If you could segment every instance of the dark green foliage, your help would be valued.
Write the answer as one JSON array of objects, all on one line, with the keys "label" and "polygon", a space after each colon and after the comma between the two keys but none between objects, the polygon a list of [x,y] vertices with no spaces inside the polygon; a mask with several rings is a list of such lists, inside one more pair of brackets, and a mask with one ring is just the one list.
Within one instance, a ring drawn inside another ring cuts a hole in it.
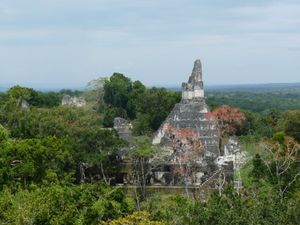
[{"label": "dark green foliage", "polygon": [[[230,184],[222,195],[213,195],[205,201],[198,201],[197,190],[194,194],[197,200],[180,195],[157,195],[147,198],[145,185],[146,183],[148,167],[153,166],[148,163],[148,159],[158,152],[151,145],[148,137],[132,138],[137,142],[128,152],[136,170],[132,178],[140,188],[143,198],[137,199],[138,208],[134,207],[133,199],[125,195],[121,188],[108,187],[102,184],[79,184],[80,165],[87,165],[98,168],[98,176],[108,185],[120,168],[119,158],[115,154],[127,144],[119,138],[116,130],[103,128],[102,125],[112,127],[114,118],[119,116],[130,120],[134,126],[133,130],[136,135],[151,136],[164,120],[176,103],[180,101],[180,94],[163,88],[147,88],[139,81],[133,82],[122,74],[116,73],[108,80],[104,79],[95,80],[92,90],[85,92],[66,90],[56,93],[52,92],[46,93],[18,86],[13,87],[6,93],[0,93],[0,224],[97,224],[130,214],[135,210],[147,210],[150,214],[151,220],[160,221],[166,224],[270,224],[275,225],[287,224],[291,225],[300,224],[300,193],[299,166],[297,162],[297,155],[287,154],[293,147],[299,146],[289,135],[299,141],[300,131],[299,95],[295,93],[279,93],[212,92],[208,94],[208,102],[212,108],[224,104],[228,104],[243,110],[246,118],[241,126],[237,127],[237,134],[244,145],[251,142],[254,147],[253,159],[248,162],[249,168],[245,174],[249,181],[237,195]],[[83,95],[91,105],[83,108],[59,106],[64,94],[75,96]],[[266,139],[270,152],[264,155],[258,145],[262,139]],[[30,109],[21,109],[20,105],[23,99],[30,104]],[[287,161],[286,155],[293,156]],[[288,109],[299,109],[284,112]],[[275,158],[271,152],[277,153]]]},{"label": "dark green foliage", "polygon": [[293,89],[289,89],[285,90],[276,90],[268,92],[263,92],[259,93],[243,91],[210,91],[206,92],[207,100],[208,104],[212,107],[219,106],[224,104],[237,107],[241,109],[247,110],[258,113],[263,114],[267,114],[271,112],[275,109],[280,112],[288,110],[299,109],[300,107],[300,89],[294,92]]},{"label": "dark green foliage", "polygon": [[137,135],[141,135],[150,134],[157,130],[162,123],[170,112],[176,103],[180,101],[180,97],[177,93],[169,91],[163,88],[151,88],[146,91],[140,98],[137,98],[136,106],[137,112],[136,111],[137,118],[134,122],[134,133]]},{"label": "dark green foliage", "polygon": [[6,189],[0,193],[0,224],[34,224],[38,225],[45,224],[62,224],[66,225],[81,224],[99,224],[104,221],[110,220],[131,213],[133,210],[132,200],[124,195],[124,193],[119,189],[115,189],[109,188],[101,184],[94,184],[75,186],[68,186],[55,184],[50,186],[44,186],[40,188],[33,187],[29,190],[24,190],[20,189],[15,193],[13,193],[7,189]]},{"label": "dark green foliage", "polygon": [[8,133],[7,129],[5,129],[0,123],[0,142],[5,141],[7,140],[9,136],[9,131]]},{"label": "dark green foliage", "polygon": [[138,119],[134,122],[133,133],[136,135],[150,135],[148,134],[152,131],[150,122],[151,120],[151,116],[148,114],[138,114]]},{"label": "dark green foliage", "polygon": [[237,135],[252,135],[256,132],[259,125],[259,115],[248,111],[246,111],[244,112],[245,118],[241,125],[237,127]]},{"label": "dark green foliage", "polygon": [[[144,115],[140,119],[144,121],[147,120],[148,124],[145,126],[151,128],[151,131],[154,131],[158,129],[161,124],[165,119],[172,109],[176,103],[180,101],[180,95],[177,93],[166,90],[168,89],[160,88],[152,88],[147,91],[147,95],[145,97],[140,103],[139,105],[140,111],[139,110],[140,115]],[[139,117],[138,115],[137,121],[139,122]],[[144,123],[146,122],[141,122]]]},{"label": "dark green foliage", "polygon": [[249,111],[244,111],[245,119],[241,125],[237,127],[237,133],[235,133],[239,136],[252,135],[258,137],[266,137],[271,138],[277,130],[277,126],[278,118],[281,114],[280,113],[276,114],[278,116],[274,117],[274,112],[270,112],[269,114],[265,115],[263,115]]},{"label": "dark green foliage", "polygon": [[284,113],[281,117],[278,123],[280,128],[283,129],[286,134],[294,138],[298,141],[300,142],[300,110],[292,110]]},{"label": "dark green foliage", "polygon": [[29,102],[30,105],[37,107],[46,107],[50,108],[52,107],[59,106],[61,102],[62,96],[63,95],[53,92],[36,92],[36,94]]},{"label": "dark green foliage", "polygon": [[118,117],[125,118],[125,119],[128,118],[127,113],[125,109],[118,107],[120,108],[112,107],[108,107],[105,111],[104,113],[103,124],[104,127],[112,127],[113,125],[114,118]]},{"label": "dark green foliage", "polygon": [[67,181],[69,179],[73,176],[75,171],[73,158],[71,154],[71,147],[70,142],[66,139],[60,139],[53,137],[48,137],[41,139],[26,139],[18,141],[9,140],[0,144],[0,189],[4,185],[11,185],[20,184],[26,187],[31,183],[40,184],[43,182],[55,182],[61,180]]},{"label": "dark green foliage", "polygon": [[114,73],[110,78],[110,79],[105,82],[104,89],[104,99],[105,103],[113,107],[122,108],[126,109],[128,101],[129,101],[129,95],[132,89],[132,83],[130,79],[119,73]]},{"label": "dark green foliage", "polygon": [[[108,176],[117,169],[117,165],[113,166],[108,166],[115,157],[118,149],[126,143],[120,140],[117,134],[114,130],[108,130],[101,127],[102,120],[100,115],[96,112],[86,110],[81,108],[65,106],[60,106],[51,109],[45,108],[32,108],[29,110],[23,110],[18,107],[12,107],[3,111],[2,121],[10,129],[11,137],[21,139],[21,141],[15,141],[9,140],[11,148],[2,148],[8,155],[0,155],[5,162],[7,166],[13,159],[8,157],[14,157],[18,160],[24,156],[24,153],[28,154],[28,162],[22,164],[21,171],[16,172],[21,176],[20,180],[24,183],[33,182],[37,184],[47,179],[72,181],[77,180],[78,166],[83,162],[93,165],[98,165],[100,162],[106,168],[103,172]],[[63,164],[63,168],[59,167],[60,162],[56,157],[58,152],[49,153],[54,161],[53,167],[62,168],[59,172],[47,167],[48,157],[45,163],[43,162],[44,152],[50,152],[55,150],[54,146],[45,146],[43,141],[49,138],[49,136],[54,136],[53,144],[61,141],[68,140],[61,148],[67,147],[67,154],[71,157],[70,162],[66,161]],[[46,168],[42,171],[35,169],[39,163],[45,164]],[[16,175],[11,176],[6,174],[7,178],[1,185],[5,184]],[[7,139],[8,132],[2,128],[3,139]],[[37,154],[35,159],[30,158],[33,154]],[[10,169],[9,165],[5,170]],[[13,151],[15,155],[10,155]],[[41,177],[36,177],[38,173]]]},{"label": "dark green foliage", "polygon": [[26,100],[29,104],[30,106],[41,107],[51,107],[58,106],[60,103],[63,95],[59,93],[51,92],[43,92],[37,91],[31,88],[29,88],[18,86],[14,86],[8,90],[7,95],[9,98],[17,100],[19,105],[22,100]]},{"label": "dark green foliage", "polygon": [[35,94],[37,92],[30,88],[27,88],[19,86],[14,86],[7,91],[7,95],[11,98],[23,100],[29,101]]},{"label": "dark green foliage", "polygon": [[273,135],[272,140],[276,141],[281,144],[284,144],[285,137],[285,133],[281,131],[279,132],[277,132]]},{"label": "dark green foliage", "polygon": [[300,200],[299,196],[295,199],[291,199],[281,202],[274,193],[269,190],[260,189],[254,198],[250,192],[245,192],[240,195],[235,194],[229,188],[222,196],[212,195],[207,201],[203,202],[195,201],[182,196],[164,195],[158,195],[151,198],[143,204],[143,209],[150,211],[152,218],[163,222],[167,224],[178,225],[184,224],[191,225],[201,224],[206,225],[226,225],[231,224],[235,225],[250,224],[256,225],[261,224],[277,225],[288,224],[292,225],[299,223],[299,217],[296,212],[297,211],[295,207],[300,206]]},{"label": "dark green foliage", "polygon": [[64,95],[77,96],[77,97],[81,95],[82,93],[83,95],[83,91],[75,90],[65,89],[63,89],[59,91],[59,93],[62,97]]},{"label": "dark green foliage", "polygon": [[110,130],[95,126],[92,126],[87,129],[83,129],[77,130],[74,134],[76,138],[77,147],[85,151],[83,151],[81,156],[83,160],[87,160],[90,162],[96,163],[108,158],[110,155],[114,155],[118,149],[126,145],[125,141],[119,138],[118,133],[114,130]]},{"label": "dark green foliage", "polygon": [[147,90],[145,86],[139,81],[134,81],[132,85],[132,89],[130,93],[130,98],[127,105],[128,110],[127,110],[129,118],[135,118],[137,117],[137,113],[141,111],[140,106],[141,108],[140,103],[146,99],[143,98],[145,98]]},{"label": "dark green foliage", "polygon": [[1,92],[0,93],[0,103],[4,103],[4,102],[6,99],[7,95],[5,93]]},{"label": "dark green foliage", "polygon": [[87,129],[80,129],[74,134],[77,139],[73,141],[76,143],[74,156],[78,160],[76,161],[85,162],[100,168],[102,179],[109,185],[109,179],[114,176],[114,174],[120,170],[120,165],[116,159],[117,151],[128,144],[120,138],[115,130],[111,130],[100,128],[96,126],[92,126]]},{"label": "dark green foliage", "polygon": [[180,101],[180,97],[179,93],[173,92],[163,88],[154,88],[148,89],[139,81],[133,82],[122,74],[115,73],[104,83],[104,100],[108,107],[106,109],[104,113],[103,125],[106,127],[112,127],[114,117],[122,117],[126,119],[130,119],[134,121],[134,133],[138,135],[150,134],[158,128],[174,106],[174,104]]},{"label": "dark green foliage", "polygon": [[268,173],[267,168],[264,163],[259,154],[256,154],[252,160],[253,168],[250,175],[252,176],[255,182],[259,182],[261,180],[259,179],[265,178],[265,177]]},{"label": "dark green foliage", "polygon": [[42,137],[46,136],[53,135],[60,137],[67,135],[72,135],[76,127],[83,127],[81,128],[92,126],[97,124],[101,124],[101,118],[98,114],[94,113],[90,113],[80,108],[64,106],[61,106],[50,109],[44,108],[34,108],[30,110],[21,110],[17,109],[9,111],[3,119],[2,123],[7,125],[10,129],[12,137],[21,138],[29,138]]},{"label": "dark green foliage", "polygon": [[300,148],[299,144],[291,137],[285,136],[283,132],[277,132],[272,139],[268,139],[262,142],[262,146],[263,146],[261,155],[256,154],[253,160],[253,168],[250,174],[253,178],[254,182],[253,186],[256,187],[259,185],[269,185],[281,200],[287,197],[294,193],[300,186],[300,174],[297,159],[297,155],[299,154]]}]

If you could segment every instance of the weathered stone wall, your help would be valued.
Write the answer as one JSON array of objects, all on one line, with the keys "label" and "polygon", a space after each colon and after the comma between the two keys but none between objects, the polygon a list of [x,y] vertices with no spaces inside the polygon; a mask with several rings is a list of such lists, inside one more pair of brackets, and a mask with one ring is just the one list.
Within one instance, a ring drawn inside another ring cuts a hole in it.
[{"label": "weathered stone wall", "polygon": [[194,64],[194,67],[191,75],[189,78],[188,83],[182,83],[182,99],[185,100],[189,100],[201,98],[204,98],[204,93],[202,77],[202,69],[201,62],[200,60],[196,60]]},{"label": "weathered stone wall", "polygon": [[195,60],[194,67],[192,73],[187,83],[182,83],[182,98],[181,102],[175,105],[173,109],[154,136],[152,144],[157,145],[161,145],[164,164],[155,168],[154,179],[155,184],[161,183],[163,185],[199,185],[209,180],[214,174],[219,172],[222,166],[217,164],[217,160],[220,155],[219,142],[220,141],[219,132],[215,121],[207,117],[208,107],[205,102],[202,77],[202,68],[200,60]]},{"label": "weathered stone wall", "polygon": [[129,143],[131,143],[132,139],[132,133],[131,129],[132,127],[130,123],[125,119],[120,117],[116,117],[114,120],[114,129],[117,130],[118,133],[120,137]]},{"label": "weathered stone wall", "polygon": [[79,107],[82,107],[86,105],[86,100],[82,97],[72,97],[68,95],[65,95],[62,100],[61,104],[64,105],[71,105]]},{"label": "weathered stone wall", "polygon": [[153,141],[154,145],[160,144],[165,147],[169,146],[174,133],[179,133],[186,131],[193,132],[204,147],[205,153],[208,155],[212,155],[216,157],[219,155],[219,132],[216,126],[215,121],[207,117],[208,108],[205,102],[203,87],[202,74],[202,68],[200,60],[195,60],[194,67],[192,73],[189,79],[188,83],[183,83],[182,88],[183,97],[180,103],[176,104],[171,112],[159,129],[155,135]]}]

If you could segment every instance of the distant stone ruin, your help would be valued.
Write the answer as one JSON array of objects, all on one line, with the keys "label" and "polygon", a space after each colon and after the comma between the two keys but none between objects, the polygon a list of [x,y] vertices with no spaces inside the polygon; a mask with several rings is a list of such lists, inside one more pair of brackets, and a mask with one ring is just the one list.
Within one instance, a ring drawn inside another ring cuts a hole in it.
[{"label": "distant stone ruin", "polygon": [[113,126],[115,130],[117,130],[118,133],[121,138],[129,143],[133,142],[132,141],[132,133],[131,128],[132,130],[132,125],[125,119],[124,118],[116,117],[114,120],[114,126]]},{"label": "distant stone ruin", "polygon": [[25,100],[23,99],[21,102],[21,108],[24,109],[28,109],[30,107],[29,103]]},{"label": "distant stone ruin", "polygon": [[69,95],[65,95],[62,100],[61,105],[70,105],[78,107],[82,107],[86,105],[86,100],[82,97],[72,97]]}]

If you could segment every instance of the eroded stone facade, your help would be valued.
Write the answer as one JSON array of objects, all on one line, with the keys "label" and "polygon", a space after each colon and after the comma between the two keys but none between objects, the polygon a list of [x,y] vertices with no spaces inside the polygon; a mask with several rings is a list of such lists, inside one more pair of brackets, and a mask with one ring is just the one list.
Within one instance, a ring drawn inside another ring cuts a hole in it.
[{"label": "eroded stone facade", "polygon": [[[208,107],[205,101],[202,74],[202,68],[200,60],[196,60],[191,74],[187,83],[182,83],[182,98],[180,102],[174,106],[174,108],[156,133],[152,141],[153,145],[159,145],[162,149],[162,154],[164,165],[155,169],[155,179],[159,184],[159,180],[165,185],[180,185],[188,183],[195,185],[199,185],[207,180],[220,169],[217,160],[220,155],[219,142],[220,141],[219,132],[215,121],[207,116],[208,111]],[[182,177],[175,182],[173,178],[177,176]],[[171,177],[168,183],[164,177]]]},{"label": "eroded stone facade", "polygon": [[72,97],[69,95],[65,95],[62,100],[61,104],[64,105],[70,105],[78,107],[82,107],[86,105],[86,100],[82,97]]},{"label": "eroded stone facade", "polygon": [[154,136],[153,143],[155,145],[161,144],[165,150],[173,147],[172,143],[174,136],[181,136],[184,134],[198,140],[203,147],[203,153],[208,156],[218,157],[219,153],[219,132],[215,122],[207,117],[208,107],[205,102],[202,75],[201,64],[200,60],[195,60],[193,71],[189,79],[188,83],[182,83],[182,99],[180,103],[176,104],[171,112]]}]

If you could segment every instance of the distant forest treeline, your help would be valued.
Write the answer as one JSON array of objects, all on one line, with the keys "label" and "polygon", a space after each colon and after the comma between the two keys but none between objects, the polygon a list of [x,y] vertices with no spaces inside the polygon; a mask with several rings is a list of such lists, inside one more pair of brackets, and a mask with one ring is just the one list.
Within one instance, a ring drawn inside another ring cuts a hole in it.
[{"label": "distant forest treeline", "polygon": [[[273,111],[278,111],[282,112],[288,110],[300,109],[300,83],[294,83],[296,84],[289,83],[283,84],[279,83],[277,84],[264,84],[242,85],[232,85],[208,86],[205,91],[207,102],[211,110],[218,106],[225,104],[265,115]],[[30,88],[34,93],[35,99],[39,98],[40,104],[42,100],[44,102],[41,106],[58,106],[61,102],[62,96],[66,94],[73,96],[78,96],[87,91],[83,88],[78,90],[74,89],[63,89],[56,91],[38,91]],[[4,98],[5,92],[8,88],[0,88],[0,101]],[[166,89],[176,92],[180,96],[181,88],[175,88],[167,87]],[[33,102],[33,107],[37,103]]]},{"label": "distant forest treeline", "polygon": [[[293,83],[282,84],[278,84],[236,85],[208,86],[205,90],[205,95],[208,103],[211,109],[213,109],[218,106],[224,104],[240,108],[240,109],[247,110],[257,113],[265,115],[273,111],[284,112],[282,111],[298,109],[300,108],[300,83],[291,84]],[[179,93],[181,91],[180,88],[169,88],[169,89]]]},{"label": "distant forest treeline", "polygon": [[255,93],[255,92],[230,91],[214,91],[206,92],[207,101],[212,108],[213,108],[221,104],[226,104],[237,107],[241,109],[248,110],[258,113],[262,114],[266,114],[273,110],[278,111],[283,111],[287,110],[300,109],[300,88],[298,89],[287,89],[284,91],[275,91]]}]

